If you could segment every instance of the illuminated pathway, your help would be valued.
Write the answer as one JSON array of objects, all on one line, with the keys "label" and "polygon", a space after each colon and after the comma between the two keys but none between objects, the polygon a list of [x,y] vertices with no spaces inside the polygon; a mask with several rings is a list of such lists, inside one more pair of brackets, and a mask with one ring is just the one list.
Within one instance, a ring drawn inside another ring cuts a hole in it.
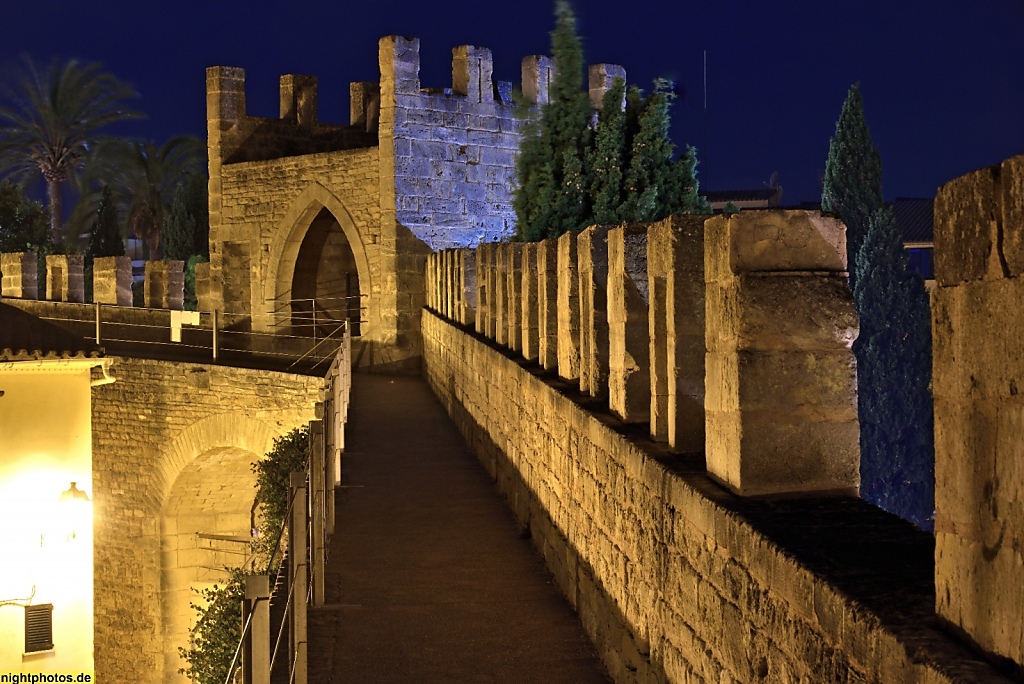
[{"label": "illuminated pathway", "polygon": [[351,682],[607,682],[605,673],[573,610],[558,591],[529,540],[521,538],[511,512],[422,379],[356,375],[354,384],[344,464],[344,487],[338,497],[337,520],[327,572],[326,608],[309,611],[309,667],[311,684]]}]

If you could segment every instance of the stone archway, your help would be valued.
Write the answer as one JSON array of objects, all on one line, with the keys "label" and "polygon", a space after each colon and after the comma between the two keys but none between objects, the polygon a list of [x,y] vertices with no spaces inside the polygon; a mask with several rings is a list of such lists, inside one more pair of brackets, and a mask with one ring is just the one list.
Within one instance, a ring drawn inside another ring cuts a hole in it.
[{"label": "stone archway", "polygon": [[294,319],[311,320],[310,316],[300,316],[312,310],[312,300],[318,297],[324,301],[318,307],[327,319],[348,317],[361,308],[363,322],[357,333],[367,335],[374,327],[372,319],[368,320],[367,312],[376,312],[368,258],[360,235],[353,219],[341,201],[322,185],[313,182],[298,196],[277,226],[269,248],[267,274],[263,284],[264,298],[270,305],[267,327]]},{"label": "stone archway", "polygon": [[161,513],[161,611],[164,634],[164,682],[169,684],[190,681],[177,671],[187,663],[179,657],[178,647],[189,647],[189,635],[196,622],[196,614],[190,604],[202,601],[197,592],[225,582],[227,576],[226,567],[241,567],[249,557],[250,515],[254,498],[256,477],[250,466],[260,455],[234,447],[218,447],[201,454],[184,468],[172,486]]},{"label": "stone archway", "polygon": [[225,581],[224,566],[240,566],[248,556],[247,538],[250,534],[250,513],[255,493],[255,476],[250,465],[269,451],[278,432],[269,424],[235,413],[223,413],[202,419],[181,432],[169,446],[160,467],[162,486],[159,505],[160,587],[160,612],[163,629],[163,681],[169,684],[189,681],[176,671],[186,664],[178,655],[178,647],[187,647],[189,632],[196,620],[190,605],[197,598],[194,591]]}]

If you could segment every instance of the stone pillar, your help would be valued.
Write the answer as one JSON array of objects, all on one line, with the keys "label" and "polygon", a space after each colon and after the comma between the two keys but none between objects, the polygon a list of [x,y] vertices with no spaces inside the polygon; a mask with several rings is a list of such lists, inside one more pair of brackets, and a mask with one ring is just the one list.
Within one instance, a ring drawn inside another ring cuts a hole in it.
[{"label": "stone pillar", "polygon": [[522,245],[521,286],[521,349],[523,357],[530,361],[536,361],[539,355],[538,346],[538,322],[539,308],[538,304],[537,243],[527,243]]},{"label": "stone pillar", "polygon": [[438,257],[440,273],[440,284],[441,302],[440,300],[441,314],[447,318],[451,319],[453,289],[451,279],[450,256],[450,250],[445,249],[438,252]]},{"label": "stone pillar", "polygon": [[476,309],[478,304],[477,291],[476,262],[477,251],[470,249],[460,249],[458,253],[459,258],[458,265],[462,287],[462,309],[460,313],[459,320],[462,324],[468,326],[474,324],[476,317]]},{"label": "stone pillar", "polygon": [[281,76],[279,81],[280,101],[280,118],[291,122],[305,128],[311,128],[317,124],[317,77],[309,75],[286,74]]},{"label": "stone pillar", "polygon": [[209,262],[200,262],[195,265],[195,281],[197,301],[197,309],[202,312],[212,312],[214,309],[214,304],[211,298],[210,267]]},{"label": "stone pillar", "polygon": [[1024,154],[952,180],[939,189],[935,202],[935,255],[936,289],[932,292],[933,378],[935,439],[935,581],[937,614],[963,631],[984,650],[1024,665],[1024,453],[1024,316],[1021,309],[1024,289]]},{"label": "stone pillar", "polygon": [[144,304],[147,308],[181,310],[183,303],[183,268],[184,262],[176,260],[166,260],[162,261],[148,261],[145,266],[144,287]]},{"label": "stone pillar", "polygon": [[522,257],[523,243],[516,242],[507,244],[507,269],[508,280],[507,289],[508,311],[508,339],[507,346],[514,351],[521,351],[522,345]]},{"label": "stone pillar", "polygon": [[608,365],[609,409],[625,423],[644,423],[650,419],[651,393],[649,355],[650,340],[649,335],[647,251],[647,225],[627,225],[608,231],[607,317],[608,329]]},{"label": "stone pillar", "polygon": [[507,299],[508,279],[507,270],[508,272],[507,243],[495,243],[494,248],[494,265],[493,269],[494,277],[494,314],[495,330],[494,341],[502,346],[507,345],[508,339],[508,303]]},{"label": "stone pillar", "polygon": [[704,273],[704,224],[706,215],[672,216],[652,225],[648,229],[648,266],[650,318],[649,326],[651,370],[651,436],[655,441],[666,442],[674,449],[683,452],[703,452],[705,444],[705,296]]},{"label": "stone pillar", "polygon": [[493,336],[489,333],[488,321],[491,314],[489,303],[491,286],[490,269],[490,257],[491,245],[486,243],[476,246],[477,294],[477,303],[475,321],[475,331],[489,338]]},{"label": "stone pillar", "polygon": [[625,83],[626,77],[626,71],[624,67],[612,64],[596,64],[590,66],[588,71],[589,89],[589,98],[592,109],[601,111],[605,94],[610,90],[616,78],[621,78]]},{"label": "stone pillar", "polygon": [[0,253],[0,274],[2,278],[0,289],[0,296],[5,297],[36,300],[38,296],[38,255],[34,252]]},{"label": "stone pillar", "polygon": [[608,228],[604,226],[592,226],[579,233],[577,238],[580,309],[580,391],[593,397],[602,398],[608,394],[608,329],[607,308]]},{"label": "stone pillar", "polygon": [[427,255],[425,280],[426,284],[426,305],[437,312],[437,301],[438,299],[436,291],[438,284],[436,272],[437,253],[434,252]]},{"label": "stone pillar", "polygon": [[54,301],[84,303],[84,257],[80,255],[46,255],[47,272],[46,291],[47,300]]},{"label": "stone pillar", "polygon": [[557,327],[556,348],[558,376],[569,381],[577,381],[580,376],[580,330],[581,326],[578,265],[577,233],[568,232],[557,238]]},{"label": "stone pillar", "polygon": [[716,216],[705,223],[706,332],[706,460],[709,473],[742,496],[808,491],[856,491],[859,484],[859,427],[857,418],[856,365],[851,349],[859,325],[847,281],[845,228],[841,222],[810,211],[776,210]]},{"label": "stone pillar", "polygon": [[492,81],[493,63],[492,53],[490,49],[466,45],[453,47],[452,77],[454,94],[466,96],[469,102],[480,103],[494,102],[494,90]]},{"label": "stone pillar", "polygon": [[93,260],[93,301],[98,303],[129,307],[133,305],[132,282],[132,268],[130,256],[115,256],[111,257],[98,257]]},{"label": "stone pillar", "polygon": [[549,88],[553,75],[553,61],[550,57],[539,55],[523,57],[521,70],[522,78],[522,91],[527,102],[538,104],[546,104],[549,100]]},{"label": "stone pillar", "polygon": [[558,365],[557,345],[558,325],[557,299],[558,295],[558,243],[550,238],[537,243],[537,261],[538,279],[537,283],[538,315],[538,361],[545,370],[556,370]]}]

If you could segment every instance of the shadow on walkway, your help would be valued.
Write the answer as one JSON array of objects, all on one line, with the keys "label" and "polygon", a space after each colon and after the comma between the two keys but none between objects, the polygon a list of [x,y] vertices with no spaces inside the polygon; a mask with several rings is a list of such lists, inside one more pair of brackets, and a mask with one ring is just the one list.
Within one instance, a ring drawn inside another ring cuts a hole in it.
[{"label": "shadow on walkway", "polygon": [[337,521],[327,568],[326,607],[309,611],[309,671],[311,684],[391,682],[605,682],[609,681],[574,612],[555,586],[539,555],[519,533],[514,519],[496,489],[422,379],[356,375],[344,456],[344,487],[337,495]]}]

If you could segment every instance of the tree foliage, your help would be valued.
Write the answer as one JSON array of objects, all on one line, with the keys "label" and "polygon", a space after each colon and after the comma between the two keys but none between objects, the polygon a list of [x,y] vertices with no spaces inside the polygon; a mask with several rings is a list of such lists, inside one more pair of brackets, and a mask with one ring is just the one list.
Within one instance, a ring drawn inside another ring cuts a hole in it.
[{"label": "tree foliage", "polygon": [[0,252],[46,251],[50,243],[50,236],[46,210],[38,203],[27,198],[21,187],[7,181],[0,181]]},{"label": "tree foliage", "polygon": [[270,567],[275,567],[276,561],[274,554],[278,539],[287,521],[290,497],[290,473],[305,470],[309,451],[309,430],[308,426],[297,428],[275,440],[272,450],[261,460],[253,464],[253,470],[257,476],[257,487],[256,502],[260,507],[259,534],[256,546],[257,555]]},{"label": "tree foliage", "polygon": [[821,208],[823,212],[839,216],[847,226],[847,245],[848,269],[851,275],[851,288],[856,288],[857,260],[867,231],[870,216],[884,206],[881,182],[881,163],[879,154],[872,141],[866,122],[859,84],[854,84],[850,89],[837,122],[835,136],[831,139],[824,177]]},{"label": "tree foliage", "polygon": [[603,97],[601,110],[594,123],[588,95],[582,88],[582,52],[571,8],[565,0],[556,1],[556,27],[551,36],[555,73],[550,90],[550,100],[526,122],[517,163],[518,185],[515,198],[519,240],[534,241],[581,229],[594,224],[655,220],[671,214],[708,211],[707,202],[697,195],[696,152],[691,148],[677,160],[673,160],[674,146],[669,137],[672,84],[660,79],[647,97],[637,88],[628,88],[622,79],[616,79]]},{"label": "tree foliage", "polygon": [[45,180],[50,214],[50,239],[57,245],[64,240],[63,190],[66,182],[76,180],[77,173],[103,138],[99,131],[111,123],[140,116],[127,106],[127,101],[139,96],[132,88],[103,70],[99,63],[84,65],[75,60],[55,61],[44,67],[26,56],[10,66],[0,88],[0,174],[22,181],[40,176]]},{"label": "tree foliage", "polygon": [[125,248],[118,222],[117,209],[114,202],[112,193],[109,187],[104,186],[101,192],[100,201],[95,214],[93,223],[90,233],[90,239],[87,251],[87,256],[89,263],[97,257],[120,256],[125,255]]},{"label": "tree foliage", "polygon": [[178,186],[171,202],[170,211],[163,216],[160,234],[160,242],[165,259],[187,261],[194,252],[196,225],[195,217],[190,214],[188,204],[188,187],[183,184]]},{"label": "tree foliage", "polygon": [[203,602],[190,604],[198,616],[198,622],[193,634],[193,640],[188,648],[179,647],[179,656],[187,662],[187,667],[180,668],[178,672],[201,684],[223,684],[227,679],[232,660],[242,635],[242,601],[245,595],[245,575],[241,568],[224,568],[230,574],[227,583],[198,591]]},{"label": "tree foliage", "polygon": [[557,0],[556,5],[556,26],[551,35],[553,52],[554,72],[549,91],[549,101],[541,106],[540,118],[526,122],[517,165],[518,186],[514,198],[519,234],[522,239],[533,241],[581,228],[588,213],[588,183],[584,162],[585,152],[590,135],[589,128],[590,110],[588,97],[583,90],[583,59],[581,43],[575,29],[575,17],[567,0]]},{"label": "tree foliage", "polygon": [[858,363],[859,386],[858,405],[861,430],[861,493],[864,498],[926,529],[931,528],[934,511],[934,429],[931,387],[931,321],[928,295],[918,274],[907,271],[901,235],[890,211],[880,210],[869,216],[869,228],[858,257],[858,275],[855,295],[860,315],[860,335],[853,346]]},{"label": "tree foliage", "polygon": [[155,143],[119,139],[107,141],[99,150],[99,158],[91,169],[90,178],[109,184],[121,212],[125,217],[127,234],[142,239],[147,249],[149,258],[157,258],[160,253],[161,228],[178,188],[187,183],[190,175],[200,173],[205,154],[202,142],[191,136],[176,136],[158,147]]},{"label": "tree foliage", "polygon": [[847,226],[847,247],[851,286],[860,319],[860,334],[853,347],[857,361],[861,462],[861,497],[924,528],[931,528],[934,511],[934,445],[931,385],[931,339],[929,299],[918,275],[907,272],[901,234],[890,212],[883,208],[880,158],[868,131],[858,85],[851,87],[830,144],[822,200],[822,210],[839,215]]}]

